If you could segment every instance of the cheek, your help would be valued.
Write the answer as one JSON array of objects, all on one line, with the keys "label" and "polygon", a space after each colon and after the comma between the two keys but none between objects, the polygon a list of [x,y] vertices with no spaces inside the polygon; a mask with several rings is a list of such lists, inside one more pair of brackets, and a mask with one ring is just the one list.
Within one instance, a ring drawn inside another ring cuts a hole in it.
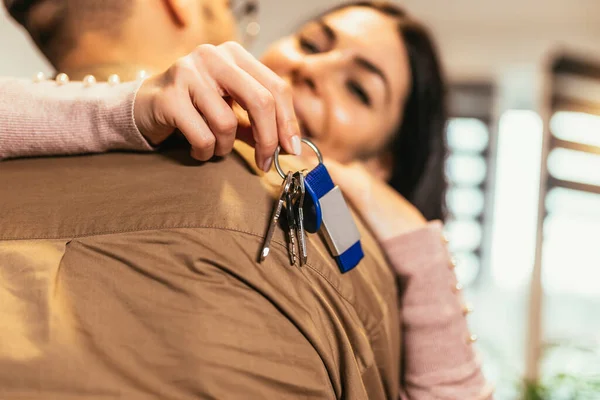
[{"label": "cheek", "polygon": [[382,122],[382,117],[356,104],[350,104],[338,101],[336,106],[332,110],[329,134],[332,144],[341,149],[346,153],[346,158],[353,159],[376,153],[387,140],[389,130]]}]

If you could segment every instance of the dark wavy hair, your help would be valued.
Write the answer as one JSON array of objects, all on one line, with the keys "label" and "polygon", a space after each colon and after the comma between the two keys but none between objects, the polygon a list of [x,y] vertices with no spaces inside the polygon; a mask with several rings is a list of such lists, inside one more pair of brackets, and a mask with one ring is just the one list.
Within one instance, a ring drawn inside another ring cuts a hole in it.
[{"label": "dark wavy hair", "polygon": [[445,198],[447,186],[444,169],[447,150],[445,136],[447,119],[446,98],[446,86],[435,43],[428,29],[422,24],[408,15],[403,9],[389,2],[369,1],[353,1],[346,2],[327,11],[322,15],[352,7],[365,7],[373,9],[396,20],[400,36],[406,47],[410,65],[412,88],[404,107],[403,120],[394,133],[389,146],[392,154],[392,166],[391,177],[388,183],[397,191],[419,209],[428,220],[444,220],[446,212],[445,205]]}]

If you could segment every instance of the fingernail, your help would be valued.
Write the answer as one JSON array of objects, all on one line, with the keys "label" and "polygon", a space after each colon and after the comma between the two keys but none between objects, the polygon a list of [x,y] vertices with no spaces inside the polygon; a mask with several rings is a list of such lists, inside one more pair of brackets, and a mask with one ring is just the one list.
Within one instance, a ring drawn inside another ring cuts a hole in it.
[{"label": "fingernail", "polygon": [[271,166],[273,159],[274,158],[270,157],[266,159],[264,164],[263,167],[264,172],[269,172],[269,171],[271,168]]},{"label": "fingernail", "polygon": [[300,156],[302,152],[302,148],[301,141],[299,137],[300,136],[293,136],[291,140],[293,151],[295,155]]}]

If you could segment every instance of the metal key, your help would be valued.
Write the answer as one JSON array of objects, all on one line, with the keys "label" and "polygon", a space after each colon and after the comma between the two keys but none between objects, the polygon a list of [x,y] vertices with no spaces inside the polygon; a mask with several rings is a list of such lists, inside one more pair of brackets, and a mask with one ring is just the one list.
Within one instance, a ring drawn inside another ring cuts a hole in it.
[{"label": "metal key", "polygon": [[287,192],[286,199],[286,207],[288,234],[288,249],[290,257],[290,261],[292,265],[295,265],[297,256],[296,245],[296,216],[294,210],[293,198],[295,197],[296,185],[295,178],[292,190]]},{"label": "metal key", "polygon": [[266,235],[260,259],[261,262],[264,261],[269,254],[270,250],[270,243],[272,239],[279,219],[284,205],[290,192],[292,188],[293,180],[293,174],[289,172],[283,182],[278,200],[273,211],[270,224]]},{"label": "metal key", "polygon": [[[356,267],[364,257],[358,229],[352,215],[339,187],[335,185],[323,162],[323,157],[317,146],[305,137],[302,142],[308,145],[316,153],[319,163],[316,167],[306,174],[304,183],[306,195],[304,203],[303,214],[296,224],[300,225],[300,221],[305,226],[297,228],[301,231],[306,230],[311,233],[321,232],[328,246],[329,250],[339,267],[341,273],[346,273]],[[295,240],[293,229],[296,223],[294,219],[294,207],[290,207],[293,199],[297,205],[301,203],[300,177],[295,175],[292,191],[286,194],[286,211],[288,215],[288,224],[290,241],[289,245],[290,255],[293,263],[295,260]],[[283,178],[289,177],[283,171],[278,159],[281,150],[279,146],[274,153],[274,164],[279,175]],[[303,250],[301,258],[306,254],[306,242]],[[302,234],[298,234],[300,242],[304,238]]]},{"label": "metal key", "polygon": [[307,255],[306,234],[304,226],[304,211],[303,209],[305,197],[305,178],[303,172],[297,172],[293,175],[296,182],[296,187],[298,192],[295,206],[296,210],[297,224],[297,233],[299,248],[300,265],[304,265],[307,261]]}]

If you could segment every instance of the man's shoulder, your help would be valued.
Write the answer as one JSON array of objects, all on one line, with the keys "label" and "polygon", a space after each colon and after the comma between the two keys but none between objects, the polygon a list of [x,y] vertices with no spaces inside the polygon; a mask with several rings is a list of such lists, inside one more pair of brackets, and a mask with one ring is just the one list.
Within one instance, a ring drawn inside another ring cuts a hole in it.
[{"label": "man's shoulder", "polygon": [[[176,323],[182,326],[167,337],[176,345],[183,344],[179,331],[202,332],[204,341],[194,338],[197,353],[223,350],[214,357],[241,360],[243,366],[254,369],[257,359],[275,361],[268,377],[280,377],[282,382],[298,378],[299,371],[313,371],[305,382],[318,382],[321,391],[331,381],[334,392],[365,390],[365,386],[382,393],[381,385],[393,392],[398,377],[393,367],[382,378],[370,372],[383,365],[395,365],[399,356],[394,280],[373,237],[361,226],[366,257],[355,270],[342,276],[320,236],[312,234],[308,241],[309,262],[304,267],[289,265],[285,234],[278,228],[273,240],[272,251],[264,263],[256,263],[273,204],[273,198],[259,177],[253,174],[242,159],[234,154],[219,162],[205,164],[201,167],[189,158],[186,150],[174,150],[158,154],[107,154],[94,156],[17,160],[0,163],[1,207],[4,213],[0,239],[61,239],[60,252],[54,260],[61,264],[62,285],[76,284],[78,292],[68,287],[70,298],[83,299],[74,303],[86,309],[77,315],[95,315],[98,302],[124,308],[123,321],[130,317],[128,311],[132,304],[138,305],[146,320],[157,324],[156,332]],[[5,246],[3,260],[12,263],[10,246]],[[243,348],[230,357],[232,343]],[[23,252],[25,247],[13,242],[15,252]],[[230,371],[243,370],[238,362]],[[57,266],[48,264],[48,271],[55,271]],[[147,298],[160,299],[159,303],[149,302]],[[305,359],[299,360],[295,353],[303,354]],[[382,349],[392,349],[380,355]]]},{"label": "man's shoulder", "polygon": [[272,200],[262,186],[258,177],[253,174],[239,157],[232,155],[218,162],[208,162],[201,166],[189,157],[185,149],[173,149],[161,153],[147,154],[116,153],[85,156],[12,160],[0,163],[0,185],[3,189],[2,206],[4,214],[1,237],[5,239],[40,238],[66,238],[120,232],[185,227],[214,227],[229,228],[256,233],[262,232],[264,223],[270,211]]}]

